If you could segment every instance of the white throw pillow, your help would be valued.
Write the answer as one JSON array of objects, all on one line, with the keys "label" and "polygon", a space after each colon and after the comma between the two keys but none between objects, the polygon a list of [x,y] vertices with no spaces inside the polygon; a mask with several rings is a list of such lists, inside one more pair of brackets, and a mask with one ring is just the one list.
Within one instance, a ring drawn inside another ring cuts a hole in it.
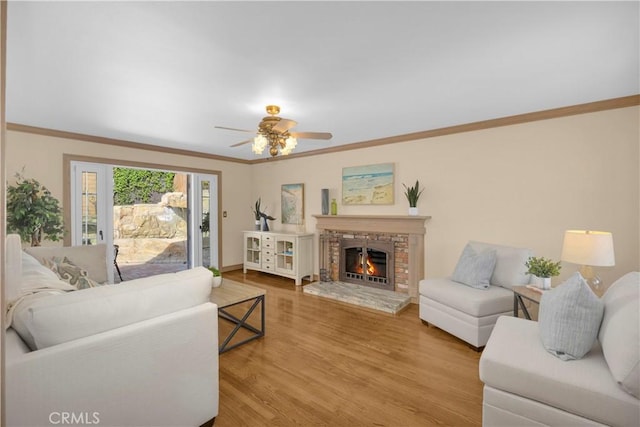
[{"label": "white throw pillow", "polygon": [[490,279],[493,273],[496,261],[496,250],[488,249],[478,252],[471,247],[468,243],[464,249],[459,259],[452,276],[452,280],[477,289],[488,289],[490,285]]},{"label": "white throw pillow", "polygon": [[613,377],[627,393],[640,399],[640,272],[631,272],[620,278],[610,287],[602,298],[604,305],[604,314],[598,337],[600,341],[605,359]]},{"label": "white throw pillow", "polygon": [[550,353],[563,360],[580,359],[591,350],[596,340],[603,315],[604,304],[593,292],[577,271],[569,279],[550,291],[545,292],[541,297],[539,311],[539,327],[541,340],[546,350]]},{"label": "white throw pillow", "polygon": [[496,261],[494,270],[490,281],[491,285],[501,286],[510,289],[516,285],[530,284],[530,276],[527,272],[528,270],[525,264],[529,257],[533,255],[533,250],[526,248],[520,248],[481,242],[473,241],[468,242],[476,252],[480,252],[484,250],[491,249],[496,250]]}]

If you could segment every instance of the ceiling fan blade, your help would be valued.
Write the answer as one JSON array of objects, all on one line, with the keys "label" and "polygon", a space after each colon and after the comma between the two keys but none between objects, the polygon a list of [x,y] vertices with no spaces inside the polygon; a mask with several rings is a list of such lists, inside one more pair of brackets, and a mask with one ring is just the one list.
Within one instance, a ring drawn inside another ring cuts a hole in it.
[{"label": "ceiling fan blade", "polygon": [[273,126],[273,130],[277,132],[283,133],[283,132],[287,131],[297,125],[297,122],[289,119],[281,118],[276,125]]},{"label": "ceiling fan blade", "polygon": [[236,147],[249,143],[253,141],[253,139],[248,139],[232,145],[229,147]]},{"label": "ceiling fan blade", "polygon": [[255,133],[255,130],[250,130],[240,129],[228,127],[218,126],[214,126],[214,128],[227,130],[244,132]]},{"label": "ceiling fan blade", "polygon": [[310,139],[314,139],[327,140],[332,138],[332,134],[328,132],[290,132],[290,135],[296,138]]}]

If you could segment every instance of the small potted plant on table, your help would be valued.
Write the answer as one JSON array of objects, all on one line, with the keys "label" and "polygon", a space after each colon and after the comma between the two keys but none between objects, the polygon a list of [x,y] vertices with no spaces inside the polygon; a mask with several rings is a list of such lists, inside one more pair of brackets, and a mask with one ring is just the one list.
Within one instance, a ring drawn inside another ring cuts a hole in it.
[{"label": "small potted plant on table", "polygon": [[221,286],[222,282],[222,278],[220,270],[215,267],[212,266],[208,267],[208,270],[212,272],[213,278],[213,287],[217,287]]},{"label": "small potted plant on table", "polygon": [[527,273],[535,276],[536,286],[543,290],[547,290],[551,289],[551,277],[558,276],[560,272],[561,266],[561,262],[554,262],[553,260],[542,257],[529,257],[528,261],[524,264],[528,269]]}]

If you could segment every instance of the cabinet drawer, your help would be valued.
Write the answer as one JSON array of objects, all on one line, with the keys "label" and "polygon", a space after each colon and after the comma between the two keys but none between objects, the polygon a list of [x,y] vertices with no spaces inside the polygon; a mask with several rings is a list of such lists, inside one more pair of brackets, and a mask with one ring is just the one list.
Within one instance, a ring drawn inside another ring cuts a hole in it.
[{"label": "cabinet drawer", "polygon": [[275,243],[273,240],[269,241],[263,239],[262,244],[262,248],[265,249],[273,249],[275,245]]},{"label": "cabinet drawer", "polygon": [[262,269],[264,270],[275,271],[275,265],[276,264],[272,263],[263,262],[262,265]]},{"label": "cabinet drawer", "polygon": [[263,257],[262,262],[266,264],[274,264],[275,260],[275,258],[276,257],[272,256],[263,255]]},{"label": "cabinet drawer", "polygon": [[263,249],[261,252],[264,257],[269,257],[273,258],[275,254],[275,251],[271,249]]}]

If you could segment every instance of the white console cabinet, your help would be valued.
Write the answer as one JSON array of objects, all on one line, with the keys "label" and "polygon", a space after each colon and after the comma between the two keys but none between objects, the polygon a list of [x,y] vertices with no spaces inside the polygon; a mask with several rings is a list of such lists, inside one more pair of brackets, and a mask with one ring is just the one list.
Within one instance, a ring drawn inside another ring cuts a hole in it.
[{"label": "white console cabinet", "polygon": [[312,281],[313,275],[313,233],[290,233],[274,232],[244,231],[244,260],[243,271],[252,270],[261,271],[294,279],[297,286],[301,285],[302,278],[307,277]]}]

